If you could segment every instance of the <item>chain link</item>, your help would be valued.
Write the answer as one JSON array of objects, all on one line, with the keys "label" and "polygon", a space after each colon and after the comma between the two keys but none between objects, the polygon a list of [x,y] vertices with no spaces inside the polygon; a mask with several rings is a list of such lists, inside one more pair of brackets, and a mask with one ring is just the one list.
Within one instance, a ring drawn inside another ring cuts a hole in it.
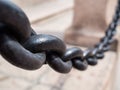
[{"label": "chain link", "polygon": [[88,49],[84,51],[83,51],[79,48],[75,47],[67,49],[66,50],[66,46],[63,41],[56,37],[51,35],[36,34],[36,32],[32,29],[29,21],[27,17],[23,11],[17,6],[11,2],[6,0],[0,0],[0,47],[0,53],[7,61],[16,66],[25,69],[30,70],[34,70],[40,68],[42,65],[47,64],[56,71],[60,73],[67,73],[71,71],[72,67],[73,67],[79,70],[83,71],[87,69],[88,65],[92,65],[93,66],[97,64],[98,63],[98,59],[103,59],[104,57],[104,53],[110,49],[110,46],[113,41],[114,41],[113,38],[116,32],[116,29],[120,15],[120,0],[118,0],[118,5],[116,9],[115,15],[111,24],[109,25],[105,35],[100,41],[97,45],[94,46],[94,48]]}]

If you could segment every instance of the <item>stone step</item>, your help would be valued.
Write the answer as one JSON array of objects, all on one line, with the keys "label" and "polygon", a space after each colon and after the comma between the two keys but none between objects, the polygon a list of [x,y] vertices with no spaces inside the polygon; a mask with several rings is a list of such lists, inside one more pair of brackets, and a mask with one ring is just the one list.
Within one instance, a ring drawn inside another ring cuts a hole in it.
[{"label": "stone step", "polygon": [[11,0],[20,6],[22,7],[26,7],[35,5],[44,3],[45,2],[54,1],[56,0]]},{"label": "stone step", "polygon": [[[68,0],[50,0],[50,1],[42,3],[41,5],[41,3],[36,5],[33,5],[29,7],[21,7],[25,12],[29,18],[31,22],[32,23],[39,22],[40,21],[51,17],[62,12],[69,10],[73,8],[73,0],[69,0],[69,3]],[[20,6],[19,3],[18,5]]]},{"label": "stone step", "polygon": [[65,12],[50,18],[40,22],[38,22],[34,24],[32,24],[33,29],[38,33],[41,34],[50,34],[58,37],[62,39],[63,41],[64,33],[66,29],[67,28],[71,25],[73,16],[73,12],[74,11],[70,10]]}]

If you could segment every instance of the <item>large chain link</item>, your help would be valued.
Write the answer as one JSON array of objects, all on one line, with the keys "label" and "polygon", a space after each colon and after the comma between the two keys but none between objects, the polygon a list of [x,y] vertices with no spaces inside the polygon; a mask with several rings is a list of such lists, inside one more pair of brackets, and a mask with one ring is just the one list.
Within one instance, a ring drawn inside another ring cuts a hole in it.
[{"label": "large chain link", "polygon": [[51,35],[45,35],[41,34],[37,35],[35,31],[31,28],[30,23],[27,17],[23,11],[17,6],[11,2],[7,0],[0,0],[0,53],[7,61],[16,66],[25,69],[30,70],[34,70],[40,68],[42,65],[47,64],[51,67],[56,71],[62,73],[67,73],[71,71],[72,67],[82,71],[87,69],[88,65],[96,65],[98,61],[98,59],[103,59],[104,57],[104,53],[110,49],[110,45],[113,41],[113,36],[115,35],[116,31],[116,29],[120,15],[120,0],[118,0],[118,5],[116,10],[115,15],[112,22],[107,29],[105,37],[102,38],[99,44],[95,45],[95,47],[91,49],[86,49],[88,50],[83,51],[79,48],[75,47],[67,49],[63,41],[56,37]]}]

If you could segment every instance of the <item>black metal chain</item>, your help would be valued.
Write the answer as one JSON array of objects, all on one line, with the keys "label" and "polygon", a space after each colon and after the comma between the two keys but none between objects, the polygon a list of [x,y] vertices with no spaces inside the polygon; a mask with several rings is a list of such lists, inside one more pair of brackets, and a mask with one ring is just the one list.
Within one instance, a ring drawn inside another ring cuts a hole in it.
[{"label": "black metal chain", "polygon": [[86,49],[88,50],[83,51],[79,48],[75,47],[67,49],[66,50],[66,46],[63,41],[56,37],[51,35],[47,35],[41,34],[37,35],[35,31],[32,29],[29,21],[27,17],[23,11],[17,6],[11,2],[7,0],[0,0],[0,53],[7,61],[16,66],[25,69],[30,70],[34,70],[40,68],[42,65],[47,64],[51,67],[56,71],[62,73],[67,73],[71,71],[72,67],[82,71],[87,69],[88,65],[96,65],[98,61],[98,59],[103,59],[104,57],[104,53],[110,49],[110,46],[113,41],[113,36],[115,35],[116,31],[116,29],[120,15],[120,0],[118,0],[118,5],[116,10],[115,15],[112,22],[109,26],[106,32],[106,36],[101,39],[99,44],[95,45],[95,47],[91,49]]}]

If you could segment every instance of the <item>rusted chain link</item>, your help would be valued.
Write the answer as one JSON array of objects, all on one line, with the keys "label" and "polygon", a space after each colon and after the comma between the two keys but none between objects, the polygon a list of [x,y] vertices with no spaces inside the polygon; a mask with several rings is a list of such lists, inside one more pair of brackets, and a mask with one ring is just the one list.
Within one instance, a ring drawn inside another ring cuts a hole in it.
[{"label": "rusted chain link", "polygon": [[30,70],[34,70],[40,68],[42,65],[47,64],[56,71],[62,73],[67,73],[71,71],[72,67],[82,71],[87,69],[88,65],[95,65],[98,63],[98,59],[103,59],[104,57],[104,53],[110,49],[110,45],[113,41],[113,37],[115,34],[116,33],[116,29],[120,15],[120,0],[118,0],[118,5],[116,10],[115,15],[112,22],[109,26],[104,37],[101,39],[100,43],[96,44],[94,48],[83,51],[79,48],[75,47],[67,49],[66,50],[66,46],[63,41],[56,37],[51,35],[36,34],[36,32],[32,29],[29,21],[27,17],[23,11],[17,6],[11,2],[7,0],[0,0],[0,53],[7,61],[16,66],[25,69]]}]

